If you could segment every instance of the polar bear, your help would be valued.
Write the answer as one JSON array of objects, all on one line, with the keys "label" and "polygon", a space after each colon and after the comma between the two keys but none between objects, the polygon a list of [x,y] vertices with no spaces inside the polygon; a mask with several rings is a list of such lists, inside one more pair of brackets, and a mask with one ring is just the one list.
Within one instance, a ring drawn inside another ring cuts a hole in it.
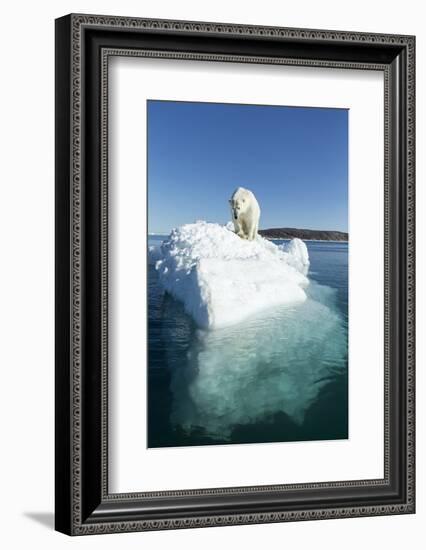
[{"label": "polar bear", "polygon": [[234,223],[235,233],[243,239],[252,240],[256,238],[258,230],[260,215],[260,208],[257,199],[251,191],[242,187],[238,187],[234,192],[230,200],[229,199],[233,223]]}]

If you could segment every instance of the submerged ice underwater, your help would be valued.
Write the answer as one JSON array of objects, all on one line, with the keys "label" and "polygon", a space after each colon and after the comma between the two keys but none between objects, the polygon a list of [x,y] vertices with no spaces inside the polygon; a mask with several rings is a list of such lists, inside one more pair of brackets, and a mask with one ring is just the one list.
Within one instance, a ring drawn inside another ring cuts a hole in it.
[{"label": "submerged ice underwater", "polygon": [[290,241],[269,241],[259,236],[253,242],[240,239],[230,228],[204,222],[181,226],[168,236],[149,236],[148,307],[148,447],[347,439],[348,433],[348,246],[346,242],[313,241],[305,243],[296,238]]}]

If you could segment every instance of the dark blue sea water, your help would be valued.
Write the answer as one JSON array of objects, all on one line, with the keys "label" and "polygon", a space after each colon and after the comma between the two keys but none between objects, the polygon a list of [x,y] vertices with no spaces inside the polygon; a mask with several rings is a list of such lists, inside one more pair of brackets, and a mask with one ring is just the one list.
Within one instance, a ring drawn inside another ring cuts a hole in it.
[{"label": "dark blue sea water", "polygon": [[[153,447],[343,439],[348,438],[348,361],[347,356],[348,314],[348,243],[307,241],[310,260],[308,299],[303,304],[277,307],[236,326],[212,331],[201,331],[184,311],[182,305],[161,289],[154,266],[148,266],[148,446]],[[149,236],[149,245],[160,245],[164,237]]]}]

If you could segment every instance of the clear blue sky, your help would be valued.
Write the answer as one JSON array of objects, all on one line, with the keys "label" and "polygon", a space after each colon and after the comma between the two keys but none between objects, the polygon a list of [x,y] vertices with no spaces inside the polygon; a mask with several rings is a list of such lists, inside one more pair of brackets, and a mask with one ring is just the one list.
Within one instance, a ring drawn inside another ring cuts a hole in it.
[{"label": "clear blue sky", "polygon": [[260,228],[288,227],[347,231],[348,217],[348,110],[334,109],[163,101],[148,100],[148,228],[150,233],[167,233],[174,227],[197,220],[225,223],[230,220],[228,200],[236,187],[241,186],[252,190],[258,199],[261,209]]}]

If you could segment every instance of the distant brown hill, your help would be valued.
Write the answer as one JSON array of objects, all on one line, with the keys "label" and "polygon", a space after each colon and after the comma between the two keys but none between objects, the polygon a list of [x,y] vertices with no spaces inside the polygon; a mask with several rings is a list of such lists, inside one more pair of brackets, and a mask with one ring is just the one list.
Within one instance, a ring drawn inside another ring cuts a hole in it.
[{"label": "distant brown hill", "polygon": [[265,229],[259,230],[259,234],[264,237],[270,239],[286,239],[299,238],[303,240],[313,240],[336,241],[348,241],[348,233],[337,231],[303,229],[290,228],[273,228],[269,229]]}]

